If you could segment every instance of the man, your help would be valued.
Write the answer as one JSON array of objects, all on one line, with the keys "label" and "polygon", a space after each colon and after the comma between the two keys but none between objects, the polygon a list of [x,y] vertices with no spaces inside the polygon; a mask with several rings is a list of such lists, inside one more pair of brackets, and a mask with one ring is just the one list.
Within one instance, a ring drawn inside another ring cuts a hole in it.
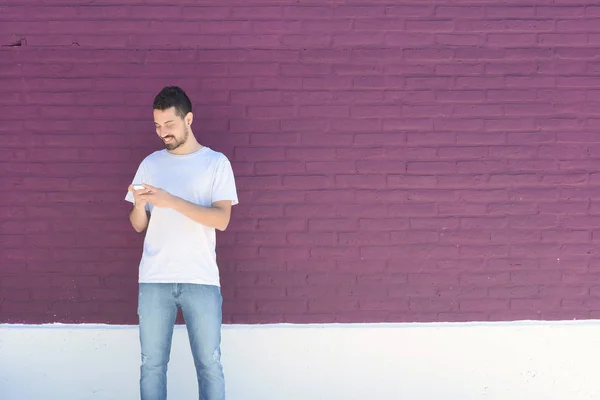
[{"label": "man", "polygon": [[196,369],[200,396],[204,400],[225,400],[224,374],[220,358],[222,307],[219,274],[215,256],[216,230],[224,231],[230,220],[231,209],[238,201],[233,172],[229,161],[224,155],[198,143],[191,129],[193,118],[191,101],[180,87],[164,87],[154,100],[153,113],[157,134],[166,147],[149,155],[141,162],[125,199],[135,205],[128,216],[133,227],[138,233],[147,230],[139,269],[139,286],[138,309],[141,351],[141,368],[140,391],[142,400],[165,400],[167,384],[166,376],[177,309],[182,308]]}]

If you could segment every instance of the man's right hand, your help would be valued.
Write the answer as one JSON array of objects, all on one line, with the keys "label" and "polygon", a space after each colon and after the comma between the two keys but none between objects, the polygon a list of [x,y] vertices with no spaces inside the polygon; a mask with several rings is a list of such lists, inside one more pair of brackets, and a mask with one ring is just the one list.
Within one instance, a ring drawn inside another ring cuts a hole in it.
[{"label": "man's right hand", "polygon": [[147,188],[135,190],[131,184],[127,189],[133,194],[134,198],[134,206],[129,215],[130,221],[134,229],[138,232],[143,232],[147,228],[149,221],[149,212],[147,212],[145,208],[147,202],[142,195],[147,193],[150,191]]},{"label": "man's right hand", "polygon": [[139,189],[137,190],[133,188],[133,185],[129,185],[128,190],[128,191],[133,192],[132,193],[134,197],[134,207],[140,209],[145,209],[145,208],[147,201],[142,195],[150,192],[148,191],[151,191],[144,186],[144,189]]}]

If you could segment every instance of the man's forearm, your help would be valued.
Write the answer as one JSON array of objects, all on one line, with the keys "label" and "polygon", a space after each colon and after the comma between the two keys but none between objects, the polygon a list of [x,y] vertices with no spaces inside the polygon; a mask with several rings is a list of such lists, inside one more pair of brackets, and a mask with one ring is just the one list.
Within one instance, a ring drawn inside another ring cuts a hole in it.
[{"label": "man's forearm", "polygon": [[225,230],[229,222],[229,214],[227,211],[217,207],[207,207],[194,204],[178,197],[174,196],[171,206],[171,208],[177,211],[196,222],[222,231]]},{"label": "man's forearm", "polygon": [[138,207],[134,206],[129,215],[130,221],[133,227],[138,233],[143,232],[147,228],[149,220],[147,212],[144,207]]}]

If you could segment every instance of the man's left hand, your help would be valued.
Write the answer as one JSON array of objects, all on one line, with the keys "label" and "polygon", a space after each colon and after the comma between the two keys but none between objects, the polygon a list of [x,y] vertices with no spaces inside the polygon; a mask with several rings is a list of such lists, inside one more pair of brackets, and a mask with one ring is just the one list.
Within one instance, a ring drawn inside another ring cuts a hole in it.
[{"label": "man's left hand", "polygon": [[143,184],[144,187],[150,191],[146,193],[139,196],[142,197],[151,204],[156,207],[163,208],[171,208],[172,203],[174,199],[174,196],[165,190],[157,188],[147,184]]}]

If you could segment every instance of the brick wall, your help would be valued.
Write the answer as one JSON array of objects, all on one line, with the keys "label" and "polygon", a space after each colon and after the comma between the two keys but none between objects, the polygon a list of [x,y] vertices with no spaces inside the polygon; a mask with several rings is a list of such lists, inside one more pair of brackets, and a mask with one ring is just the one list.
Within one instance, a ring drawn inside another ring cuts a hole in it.
[{"label": "brick wall", "polygon": [[600,315],[599,255],[600,223],[600,134],[600,7],[590,0],[561,0],[467,1],[233,1],[99,0],[82,7],[71,1],[9,0],[0,5],[0,274],[0,321],[5,322],[90,322],[135,323],[137,265],[142,238],[129,227],[124,193],[141,158],[159,147],[151,119],[151,98],[165,84],[179,84],[189,92],[195,104],[195,131],[201,142],[225,153],[233,162],[241,198],[228,231],[218,235],[226,323],[288,322],[440,321],[595,318]]}]

